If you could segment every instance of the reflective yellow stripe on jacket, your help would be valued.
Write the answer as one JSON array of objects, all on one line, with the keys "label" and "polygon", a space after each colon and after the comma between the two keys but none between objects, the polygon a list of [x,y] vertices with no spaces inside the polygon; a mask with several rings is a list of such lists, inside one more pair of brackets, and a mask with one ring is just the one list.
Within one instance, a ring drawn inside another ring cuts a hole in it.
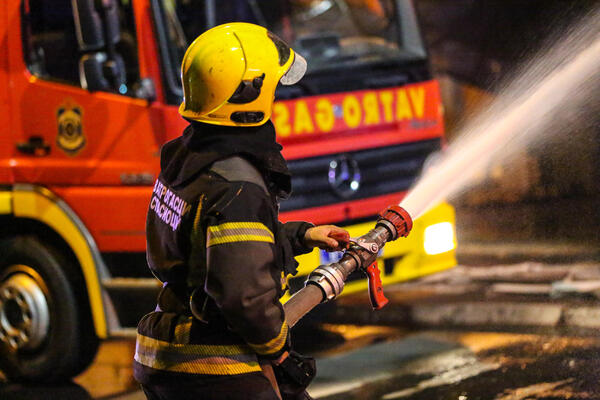
[{"label": "reflective yellow stripe on jacket", "polygon": [[265,355],[273,354],[281,350],[285,344],[287,339],[288,331],[288,324],[284,321],[281,328],[280,332],[276,337],[269,341],[265,343],[261,344],[256,344],[248,343],[258,354]]},{"label": "reflective yellow stripe on jacket", "polygon": [[185,343],[189,340],[191,324],[191,318],[184,318],[183,322],[177,325],[175,331],[175,337],[173,342],[169,342],[152,338],[138,333],[134,359],[139,363],[148,367],[164,371],[214,375],[230,375],[248,373],[261,371],[256,355],[248,345],[221,345],[191,344]]},{"label": "reflective yellow stripe on jacket", "polygon": [[218,225],[208,227],[207,247],[227,243],[253,241],[274,243],[274,235],[264,224],[257,222],[228,222]]}]

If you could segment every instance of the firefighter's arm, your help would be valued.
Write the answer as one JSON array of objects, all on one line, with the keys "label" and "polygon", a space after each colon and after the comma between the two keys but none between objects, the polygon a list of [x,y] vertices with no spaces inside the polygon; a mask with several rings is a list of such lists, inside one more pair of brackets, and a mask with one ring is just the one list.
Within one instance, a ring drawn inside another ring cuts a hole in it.
[{"label": "firefighter's arm", "polygon": [[288,240],[292,247],[292,251],[294,256],[305,254],[311,252],[314,246],[308,246],[304,239],[306,233],[309,229],[315,226],[311,223],[300,221],[291,221],[284,223],[279,222],[280,229]]},{"label": "firefighter's arm", "polygon": [[276,253],[274,231],[277,223],[274,219],[274,213],[270,201],[259,186],[249,183],[241,183],[230,190],[222,206],[217,205],[211,209],[207,231],[207,276],[205,289],[207,294],[212,297],[232,329],[241,335],[257,354],[274,359],[278,358],[289,349],[289,335],[283,307],[279,301],[280,291],[280,269],[276,264]]}]

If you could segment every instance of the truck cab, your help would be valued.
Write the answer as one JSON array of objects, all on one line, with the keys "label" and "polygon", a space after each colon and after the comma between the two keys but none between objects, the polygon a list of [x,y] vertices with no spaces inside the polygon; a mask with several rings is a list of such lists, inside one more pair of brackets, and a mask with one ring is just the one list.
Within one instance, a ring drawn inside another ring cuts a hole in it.
[{"label": "truck cab", "polygon": [[[278,88],[272,117],[293,177],[294,194],[281,204],[281,221],[303,219],[317,224],[332,223],[347,227],[354,237],[370,229],[378,211],[401,200],[420,173],[427,158],[443,146],[442,108],[437,83],[432,77],[410,0],[289,0],[278,2],[243,0],[7,0],[0,3],[0,187],[0,359],[0,367],[11,379],[58,380],[76,375],[92,361],[100,339],[132,334],[140,317],[153,309],[161,283],[150,274],[145,261],[145,217],[153,184],[159,172],[160,145],[180,135],[187,124],[177,112],[182,96],[179,67],[183,53],[192,40],[210,27],[233,21],[259,23],[276,33],[309,61],[306,77],[295,86]],[[417,220],[410,238],[387,245],[378,261],[384,284],[401,281],[454,266],[453,208],[443,203]],[[307,273],[321,264],[333,261],[336,256],[317,250],[300,258],[300,273],[288,281],[293,291],[302,285]],[[356,275],[346,292],[366,290],[366,282]]]}]

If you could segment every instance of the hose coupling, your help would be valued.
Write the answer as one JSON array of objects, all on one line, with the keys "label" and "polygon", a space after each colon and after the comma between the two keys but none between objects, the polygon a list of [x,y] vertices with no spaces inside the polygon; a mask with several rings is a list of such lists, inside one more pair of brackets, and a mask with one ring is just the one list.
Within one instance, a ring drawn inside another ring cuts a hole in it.
[{"label": "hose coupling", "polygon": [[337,263],[331,263],[333,264],[322,265],[312,271],[305,284],[312,284],[317,286],[322,290],[324,298],[323,301],[328,301],[333,299],[339,295],[342,291],[344,286],[345,276],[340,265]]}]

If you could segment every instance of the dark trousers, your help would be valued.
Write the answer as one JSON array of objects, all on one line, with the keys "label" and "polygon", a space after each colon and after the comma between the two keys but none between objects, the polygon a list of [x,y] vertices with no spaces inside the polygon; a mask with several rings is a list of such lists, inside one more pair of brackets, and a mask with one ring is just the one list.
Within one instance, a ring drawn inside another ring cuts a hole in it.
[{"label": "dark trousers", "polygon": [[192,380],[188,379],[179,380],[174,378],[169,382],[164,381],[159,383],[141,384],[142,388],[148,400],[239,400],[277,400],[279,399],[268,379],[261,373],[253,373],[231,376],[204,377]]}]

